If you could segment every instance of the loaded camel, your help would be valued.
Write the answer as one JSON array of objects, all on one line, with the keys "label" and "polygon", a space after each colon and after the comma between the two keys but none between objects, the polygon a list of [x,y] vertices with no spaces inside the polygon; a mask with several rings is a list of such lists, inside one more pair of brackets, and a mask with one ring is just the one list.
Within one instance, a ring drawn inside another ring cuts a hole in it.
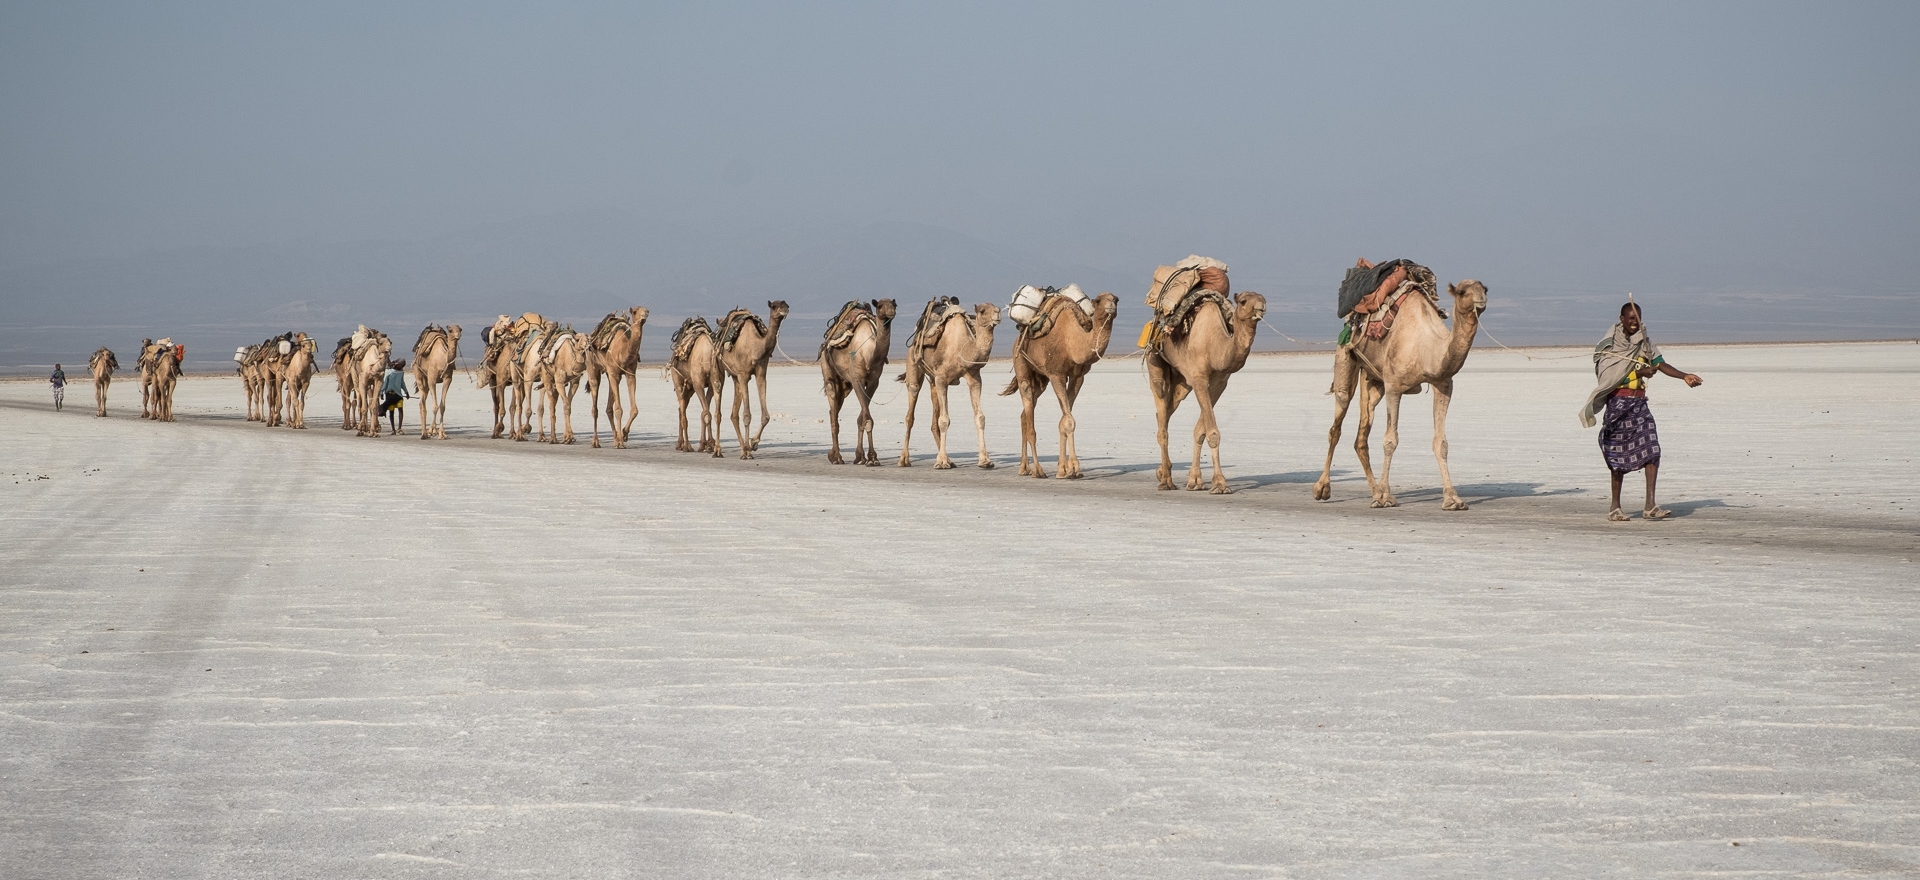
[{"label": "loaded camel", "polygon": [[379,415],[380,393],[385,371],[390,363],[391,341],[386,334],[362,326],[351,341],[355,345],[347,358],[349,379],[353,387],[358,435],[375,438],[381,436]]},{"label": "loaded camel", "polygon": [[535,393],[542,389],[547,367],[546,351],[561,333],[558,323],[530,314],[522,318],[530,325],[521,339],[519,351],[514,355],[514,392],[512,396],[513,421],[509,428],[509,438],[525,442],[531,432],[540,443],[547,440],[545,416],[540,410],[545,398]]},{"label": "loaded camel", "polygon": [[501,439],[512,419],[513,409],[512,396],[520,386],[518,354],[522,343],[539,316],[528,312],[519,321],[501,314],[492,326],[483,330],[484,350],[477,380],[479,387],[491,389],[494,422],[491,439]]},{"label": "loaded camel", "polygon": [[97,409],[96,417],[106,417],[108,388],[111,382],[113,373],[118,367],[117,358],[111,350],[105,347],[101,347],[93,353],[89,361],[89,369],[95,389]]},{"label": "loaded camel", "polygon": [[[588,342],[586,384],[594,422],[592,448],[600,448],[598,425],[600,413],[598,392],[603,375],[607,383],[606,413],[615,448],[626,448],[631,426],[637,414],[637,373],[643,330],[650,311],[645,307],[635,306],[625,312],[610,313],[595,330]],[[627,393],[624,414],[619,397],[623,384]]]},{"label": "loaded camel", "polygon": [[[1354,448],[1368,481],[1374,508],[1397,506],[1389,481],[1391,461],[1398,444],[1399,409],[1402,395],[1420,392],[1422,383],[1433,386],[1434,436],[1432,446],[1443,482],[1443,510],[1466,510],[1468,506],[1458,497],[1449,475],[1445,419],[1453,389],[1453,377],[1464,366],[1487,302],[1487,288],[1471,278],[1447,288],[1456,305],[1451,329],[1444,316],[1424,295],[1402,295],[1398,315],[1380,339],[1357,333],[1351,344],[1337,349],[1331,391],[1335,398],[1335,417],[1328,433],[1328,453],[1323,473],[1312,489],[1315,500],[1329,500],[1333,453],[1340,438],[1342,424],[1358,385],[1362,407]],[[1377,481],[1372,470],[1368,445],[1375,409],[1384,395],[1388,406],[1383,465]]]},{"label": "loaded camel", "polygon": [[1047,475],[1039,459],[1035,419],[1038,396],[1051,384],[1063,414],[1059,422],[1060,454],[1055,476],[1062,479],[1076,479],[1083,476],[1074,443],[1075,421],[1071,411],[1088,370],[1106,353],[1117,312],[1118,297],[1105,291],[1093,299],[1095,313],[1089,318],[1071,298],[1050,294],[1039,305],[1035,319],[1020,329],[1013,346],[1013,379],[999,395],[1004,396],[1020,391],[1022,399],[1021,431],[1022,441],[1020,474],[1044,479]]},{"label": "loaded camel", "polygon": [[236,354],[236,371],[242,381],[247,403],[247,421],[265,421],[264,409],[265,393],[263,372],[261,366],[263,355],[263,344],[253,344],[241,348]]},{"label": "loaded camel", "polygon": [[1000,319],[1000,309],[992,304],[977,304],[971,317],[954,302],[933,301],[928,309],[939,312],[924,319],[908,346],[905,371],[898,379],[906,384],[909,396],[900,466],[911,467],[909,447],[918,395],[923,382],[930,383],[929,396],[933,411],[933,432],[937,450],[935,469],[953,469],[947,448],[950,421],[949,388],[964,379],[968,387],[973,411],[979,451],[977,467],[990,470],[995,466],[987,452],[984,427],[986,422],[981,403],[981,369],[991,355],[995,329]]},{"label": "loaded camel", "polygon": [[1156,326],[1155,340],[1145,359],[1149,385],[1155,399],[1158,440],[1161,462],[1157,471],[1158,489],[1173,490],[1168,425],[1171,415],[1190,391],[1201,409],[1194,428],[1192,458],[1185,488],[1192,490],[1202,489],[1201,468],[1202,443],[1209,449],[1212,467],[1211,494],[1231,494],[1220,465],[1219,448],[1221,437],[1215,410],[1232,374],[1244,366],[1257,329],[1266,309],[1266,299],[1258,293],[1243,292],[1235,296],[1232,313],[1227,312],[1225,295],[1210,290],[1196,291],[1201,300],[1185,311],[1185,320],[1178,326]]},{"label": "loaded camel", "polygon": [[[676,450],[686,452],[710,452],[714,458],[723,457],[719,431],[718,395],[724,382],[712,329],[704,318],[696,316],[685,320],[672,337],[672,353],[666,375],[674,390],[679,421],[679,430]],[[700,404],[700,440],[697,448],[690,442],[687,409],[691,400],[697,396]]]},{"label": "loaded camel", "polygon": [[288,376],[287,370],[291,363],[294,350],[293,340],[294,334],[290,332],[278,337],[269,338],[258,347],[261,353],[259,373],[264,395],[263,420],[266,426],[273,427],[281,424],[286,403],[283,397],[283,386]]},{"label": "loaded camel", "polygon": [[359,428],[358,417],[359,410],[352,370],[354,337],[343,337],[338,341],[332,357],[331,368],[336,380],[336,387],[341,399],[343,415],[341,429],[346,430],[355,430]]},{"label": "loaded camel", "polygon": [[316,371],[314,360],[316,342],[303,333],[295,333],[291,340],[292,350],[282,371],[282,378],[286,385],[286,392],[283,398],[284,422],[292,429],[304,429],[304,409],[311,380]]},{"label": "loaded camel", "polygon": [[872,398],[877,389],[889,355],[891,322],[898,311],[893,299],[877,299],[868,304],[855,301],[846,304],[828,330],[818,357],[823,376],[823,390],[828,398],[832,443],[828,459],[833,464],[844,463],[840,449],[840,411],[848,394],[854,395],[860,405],[853,462],[877,467],[878,461],[873,437]]},{"label": "loaded camel", "polygon": [[456,370],[461,328],[457,325],[442,327],[430,324],[421,331],[413,349],[415,389],[421,401],[421,439],[447,439],[444,425],[447,395],[450,390]]},{"label": "loaded camel", "polygon": [[[541,429],[541,438],[550,443],[571,444],[575,442],[575,435],[571,425],[571,411],[574,398],[588,366],[587,339],[569,328],[563,331],[557,331],[543,348],[540,376],[544,390],[541,404],[545,421]],[[559,412],[564,401],[564,416]],[[560,429],[564,419],[564,434]]]},{"label": "loaded camel", "polygon": [[143,418],[170,422],[175,420],[172,411],[172,396],[179,376],[183,350],[167,338],[156,342],[149,340],[143,341],[143,352],[139,362],[143,401]]},{"label": "loaded camel", "polygon": [[[776,348],[780,326],[790,312],[786,301],[768,301],[769,315],[765,323],[745,309],[736,309],[721,322],[719,351],[720,383],[716,390],[716,405],[724,395],[724,384],[728,376],[732,378],[735,390],[731,412],[731,419],[741,450],[741,459],[751,459],[770,418],[767,401],[767,371],[771,356]],[[760,407],[760,422],[750,438],[744,432],[741,416],[744,406],[748,425],[752,423],[753,415],[752,405],[747,396],[749,381],[757,382]]]}]

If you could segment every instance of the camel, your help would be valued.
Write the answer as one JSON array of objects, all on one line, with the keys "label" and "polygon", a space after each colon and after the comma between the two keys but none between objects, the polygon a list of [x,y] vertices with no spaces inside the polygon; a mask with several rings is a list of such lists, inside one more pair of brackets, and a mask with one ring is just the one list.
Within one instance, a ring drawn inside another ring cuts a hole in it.
[{"label": "camel", "polygon": [[379,408],[380,389],[391,351],[391,341],[385,334],[361,325],[353,337],[343,339],[335,354],[334,366],[337,378],[341,380],[343,406],[347,408],[348,427],[356,430],[357,435],[378,438],[380,434]]},{"label": "camel", "polygon": [[[637,414],[637,373],[642,335],[649,311],[646,307],[634,306],[625,313],[610,313],[600,324],[589,339],[586,384],[594,425],[592,448],[600,448],[598,425],[600,412],[598,394],[602,376],[606,376],[608,392],[606,411],[615,448],[625,449],[631,426]],[[624,414],[618,396],[624,383],[626,393],[626,404]]]},{"label": "camel", "polygon": [[150,397],[151,385],[151,374],[155,353],[155,344],[153,338],[144,338],[140,346],[140,353],[136,360],[136,374],[141,387],[142,401],[142,409],[141,418],[148,419],[152,418]]},{"label": "camel", "polygon": [[351,337],[343,337],[338,342],[332,358],[331,367],[334,374],[343,412],[342,430],[355,430],[360,427],[357,416],[359,412],[358,402],[355,395],[356,386],[352,374],[353,350]]},{"label": "camel", "polygon": [[447,395],[450,390],[457,367],[456,361],[462,331],[459,325],[440,327],[430,324],[421,331],[413,349],[415,389],[421,402],[421,439],[447,439],[444,425]]},{"label": "camel", "polygon": [[286,385],[285,395],[281,398],[283,415],[281,419],[290,429],[304,429],[304,410],[307,392],[312,378],[316,371],[314,360],[316,342],[303,333],[294,333],[290,339],[291,351],[281,371],[281,379]]},{"label": "camel", "polygon": [[[667,375],[676,395],[679,429],[676,450],[686,452],[710,452],[715,458],[724,457],[719,432],[718,402],[714,399],[720,390],[723,380],[715,339],[711,328],[702,316],[686,319],[672,338],[673,347]],[[697,448],[690,444],[687,411],[690,400],[698,396],[701,412],[700,442]]]},{"label": "camel", "polygon": [[[1455,376],[1467,360],[1487,299],[1486,286],[1471,278],[1447,287],[1456,304],[1452,327],[1446,326],[1445,315],[1422,295],[1405,295],[1392,327],[1378,340],[1361,335],[1336,351],[1332,392],[1335,398],[1335,417],[1328,433],[1328,453],[1322,475],[1312,488],[1315,500],[1329,500],[1333,456],[1356,385],[1360,387],[1362,408],[1354,447],[1368,481],[1374,509],[1398,506],[1389,483],[1391,460],[1398,444],[1399,409],[1402,395],[1420,392],[1422,384],[1432,385],[1434,428],[1433,448],[1443,485],[1443,510],[1468,510],[1451,483],[1445,425]],[[1368,444],[1375,410],[1383,396],[1387,402],[1384,460],[1377,482],[1372,470]]]},{"label": "camel", "polygon": [[282,392],[294,354],[294,334],[290,332],[266,340],[259,347],[261,353],[259,370],[264,392],[264,423],[270,428],[281,424],[287,403]]},{"label": "camel", "polygon": [[[723,394],[725,380],[731,376],[735,388],[731,416],[743,459],[752,459],[770,418],[767,401],[767,371],[771,356],[776,348],[780,326],[790,311],[786,301],[768,301],[769,315],[764,325],[746,309],[735,309],[721,324],[721,337],[725,342],[720,348],[721,383],[716,392],[716,404]],[[753,413],[747,394],[749,381],[757,382],[760,406],[760,422],[750,438],[744,434],[741,415],[744,405],[748,425],[752,423]]]},{"label": "camel", "polygon": [[97,417],[106,417],[108,388],[111,382],[113,373],[119,366],[115,354],[109,349],[101,346],[90,358],[89,369],[93,382],[96,395]]},{"label": "camel", "polygon": [[946,450],[950,423],[948,389],[964,378],[970,393],[979,450],[977,467],[990,470],[995,466],[987,454],[984,426],[986,421],[981,405],[981,369],[990,357],[1001,310],[993,304],[976,304],[971,318],[953,302],[953,307],[938,318],[939,326],[920,328],[908,346],[905,372],[898,378],[906,384],[909,396],[900,466],[911,467],[909,446],[919,391],[923,382],[929,382],[929,397],[934,411],[933,432],[938,452],[934,467],[939,470],[955,467]]},{"label": "camel", "polygon": [[[1070,298],[1050,295],[1040,304],[1037,319],[1021,328],[1013,347],[1013,381],[999,394],[1004,397],[1018,390],[1022,397],[1021,435],[1022,441],[1020,474],[1044,479],[1047,475],[1039,459],[1035,421],[1038,397],[1051,384],[1062,412],[1059,424],[1061,450],[1055,477],[1062,479],[1076,479],[1083,476],[1074,442],[1076,423],[1071,410],[1088,371],[1106,352],[1117,313],[1118,297],[1105,291],[1094,299],[1094,314],[1089,320]],[[1031,330],[1042,327],[1044,335],[1032,337]]]},{"label": "camel", "polygon": [[236,354],[236,371],[242,381],[247,403],[247,421],[264,421],[264,382],[260,365],[262,354],[262,344],[247,345]]},{"label": "camel", "polygon": [[477,380],[479,387],[491,389],[494,422],[491,439],[501,439],[510,427],[519,429],[513,418],[515,411],[513,396],[521,386],[519,354],[527,336],[541,319],[533,313],[528,313],[518,320],[501,314],[491,327],[483,331],[484,350]]},{"label": "camel", "polygon": [[[569,328],[554,334],[551,341],[543,347],[540,374],[544,389],[541,405],[545,422],[541,428],[542,439],[555,444],[571,444],[575,442],[575,435],[571,425],[571,411],[574,398],[587,368],[587,339]],[[561,425],[555,424],[564,418],[564,435],[560,431]],[[564,417],[559,413],[564,401]]]},{"label": "camel", "polygon": [[143,354],[141,360],[141,378],[143,390],[143,417],[158,421],[175,421],[172,410],[172,397],[177,380],[180,375],[180,349],[169,339],[143,343]]},{"label": "camel", "polygon": [[1236,295],[1230,320],[1224,294],[1201,290],[1200,300],[1189,309],[1183,328],[1155,325],[1156,339],[1145,358],[1150,388],[1155,398],[1158,440],[1161,462],[1156,473],[1160,490],[1174,489],[1168,443],[1168,419],[1191,390],[1200,409],[1193,433],[1193,452],[1185,488],[1198,491],[1203,485],[1200,474],[1203,442],[1211,455],[1212,479],[1209,485],[1211,494],[1232,494],[1223,476],[1219,455],[1221,437],[1215,409],[1231,378],[1246,362],[1258,325],[1266,310],[1266,299],[1258,293],[1244,292]]},{"label": "camel", "polygon": [[878,459],[873,437],[872,398],[877,389],[889,356],[891,323],[898,310],[893,299],[875,299],[870,303],[849,302],[830,326],[819,352],[818,360],[823,374],[823,390],[828,398],[832,443],[828,459],[833,464],[844,464],[840,449],[840,411],[849,392],[855,396],[860,406],[853,463],[877,467]]},{"label": "camel", "polygon": [[544,388],[548,364],[546,352],[563,332],[558,324],[535,315],[523,317],[528,326],[514,358],[514,377],[512,401],[513,420],[509,427],[508,437],[516,441],[527,441],[529,433],[534,433],[537,442],[548,442],[544,409],[545,397],[535,393]]}]

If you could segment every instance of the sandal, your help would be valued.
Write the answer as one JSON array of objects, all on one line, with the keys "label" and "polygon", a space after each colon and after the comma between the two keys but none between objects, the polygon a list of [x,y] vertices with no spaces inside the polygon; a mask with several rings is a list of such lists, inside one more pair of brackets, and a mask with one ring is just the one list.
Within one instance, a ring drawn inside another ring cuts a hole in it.
[{"label": "sandal", "polygon": [[1624,522],[1629,520],[1628,516],[1624,514],[1620,508],[1616,507],[1611,510],[1607,517],[1609,521],[1618,522]]},{"label": "sandal", "polygon": [[1648,520],[1662,520],[1670,517],[1672,513],[1670,510],[1656,506],[1643,511],[1643,519]]}]

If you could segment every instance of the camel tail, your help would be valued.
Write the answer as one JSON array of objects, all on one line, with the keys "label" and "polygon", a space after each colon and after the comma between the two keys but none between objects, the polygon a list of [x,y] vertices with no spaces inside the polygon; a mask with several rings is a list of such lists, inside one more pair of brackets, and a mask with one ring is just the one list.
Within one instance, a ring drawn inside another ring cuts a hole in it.
[{"label": "camel tail", "polygon": [[998,392],[998,396],[1008,396],[1014,393],[1018,390],[1018,381],[1017,378],[1010,380],[1006,388]]}]

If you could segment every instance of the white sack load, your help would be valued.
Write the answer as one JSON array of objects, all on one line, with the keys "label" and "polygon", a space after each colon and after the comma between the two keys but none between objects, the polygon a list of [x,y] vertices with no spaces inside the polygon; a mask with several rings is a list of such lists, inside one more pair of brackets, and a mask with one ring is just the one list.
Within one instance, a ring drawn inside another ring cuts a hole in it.
[{"label": "white sack load", "polygon": [[1009,316],[1017,326],[1024,326],[1030,323],[1038,316],[1040,307],[1049,292],[1067,297],[1090,318],[1094,313],[1094,302],[1075,284],[1069,284],[1066,288],[1057,290],[1039,288],[1028,284],[1018,290],[1008,310]]},{"label": "white sack load", "polygon": [[292,344],[290,340],[283,339],[278,342],[278,351],[280,355],[285,356],[290,354],[292,350]]},{"label": "white sack load", "polygon": [[247,348],[246,346],[241,346],[236,348],[236,349],[233,359],[236,363],[244,362],[246,356]]}]

